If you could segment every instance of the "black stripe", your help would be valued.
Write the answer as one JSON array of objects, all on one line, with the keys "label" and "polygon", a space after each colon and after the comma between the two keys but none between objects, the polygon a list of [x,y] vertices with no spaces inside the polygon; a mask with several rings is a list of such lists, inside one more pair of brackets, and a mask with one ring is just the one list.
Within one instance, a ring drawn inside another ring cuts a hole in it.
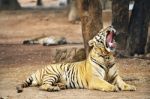
[{"label": "black stripe", "polygon": [[87,87],[89,84],[87,78],[86,81]]},{"label": "black stripe", "polygon": [[46,74],[51,75],[51,73],[48,68],[46,71],[45,69]]},{"label": "black stripe", "polygon": [[[37,78],[35,74],[35,78],[38,83],[39,83]],[[41,79],[41,78],[40,77],[40,79]]]},{"label": "black stripe", "polygon": [[46,66],[45,71],[49,72],[47,71],[51,72],[51,70],[47,67]]},{"label": "black stripe", "polygon": [[33,79],[31,77],[31,76],[28,78],[29,82],[26,80],[27,85],[30,86],[32,83]]},{"label": "black stripe", "polygon": [[68,72],[68,78],[72,79],[71,78],[71,74],[72,76],[73,72],[74,71],[70,70]]},{"label": "black stripe", "polygon": [[56,82],[52,80],[54,79],[48,79],[47,82],[48,80],[49,84],[51,83],[52,85]]},{"label": "black stripe", "polygon": [[56,68],[59,74],[61,74],[57,66],[56,67]]},{"label": "black stripe", "polygon": [[44,78],[43,77],[43,74],[44,70],[42,69],[39,71],[40,75],[40,79]]},{"label": "black stripe", "polygon": [[108,66],[110,70],[115,64],[114,62],[113,64]]},{"label": "black stripe", "polygon": [[69,86],[71,89],[72,87],[71,82],[70,81]]},{"label": "black stripe", "polygon": [[101,42],[101,37],[99,40],[96,36],[95,39],[99,42]]},{"label": "black stripe", "polygon": [[70,63],[67,67],[67,71],[69,71],[70,67],[71,64]]},{"label": "black stripe", "polygon": [[71,70],[72,71],[71,74],[71,81],[75,80],[74,79],[73,76],[74,78],[74,65]]},{"label": "black stripe", "polygon": [[56,73],[58,72],[56,71],[55,70],[52,66],[51,69]]},{"label": "black stripe", "polygon": [[28,87],[29,83],[26,79],[25,83]]},{"label": "black stripe", "polygon": [[53,78],[56,82],[58,80],[59,76],[54,74],[52,74],[47,77],[49,78]]},{"label": "black stripe", "polygon": [[115,72],[113,77],[112,75],[112,77],[109,81],[111,84],[113,82],[118,75],[116,74],[115,76]]},{"label": "black stripe", "polygon": [[[81,78],[78,77],[78,74],[80,77],[79,72],[77,69],[77,75],[76,73],[77,77],[76,75],[77,81],[77,85],[78,83],[79,88],[83,88],[84,86],[82,81]],[[79,82],[80,82],[80,83],[79,84]]]},{"label": "black stripe", "polygon": [[71,87],[75,88],[75,83],[73,82],[71,82],[73,86]]},{"label": "black stripe", "polygon": [[48,77],[54,77],[56,80],[57,81],[60,77],[61,76],[56,74],[52,74]]},{"label": "black stripe", "polygon": [[75,72],[74,71],[74,65],[72,69],[71,81],[73,85],[73,88],[75,88],[74,79]]},{"label": "black stripe", "polygon": [[62,70],[64,69],[62,68],[63,66],[63,64],[60,64],[61,71]]},{"label": "black stripe", "polygon": [[84,89],[84,85],[81,79],[82,88],[83,87]]},{"label": "black stripe", "polygon": [[30,76],[29,81],[32,82],[33,80],[32,76]]},{"label": "black stripe", "polygon": [[55,78],[55,80],[56,82],[58,78],[59,80],[59,76],[57,75],[50,75]]},{"label": "black stripe", "polygon": [[102,76],[100,77],[104,77],[104,75],[102,75],[102,71],[101,73],[98,69],[97,72]]},{"label": "black stripe", "polygon": [[56,78],[54,77],[52,77],[48,79],[44,79],[44,81],[42,82],[46,83],[47,81],[52,83],[52,84],[56,82]]},{"label": "black stripe", "polygon": [[79,87],[80,87],[78,80],[78,69],[76,72],[76,82]]},{"label": "black stripe", "polygon": [[91,57],[92,62],[93,62],[100,66],[100,67],[106,71],[106,69],[99,63],[93,58]]}]

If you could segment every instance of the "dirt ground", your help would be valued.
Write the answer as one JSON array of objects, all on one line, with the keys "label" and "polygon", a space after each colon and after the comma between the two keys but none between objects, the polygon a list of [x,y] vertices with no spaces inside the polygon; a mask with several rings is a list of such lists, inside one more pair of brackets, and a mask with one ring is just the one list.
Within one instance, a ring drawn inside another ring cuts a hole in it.
[{"label": "dirt ground", "polygon": [[[132,92],[127,91],[115,92],[103,92],[95,90],[79,89],[72,89],[62,90],[59,92],[50,92],[40,91],[37,87],[33,87],[25,88],[23,93],[16,93],[15,86],[33,72],[38,69],[52,62],[52,57],[53,53],[56,48],[61,48],[83,47],[83,45],[75,45],[55,46],[51,46],[47,47],[40,45],[22,45],[23,40],[32,38],[44,35],[50,36],[50,35],[67,37],[71,41],[75,41],[82,42],[81,24],[72,24],[67,21],[67,11],[59,11],[45,10],[47,11],[35,10],[30,11],[28,10],[24,10],[22,11],[1,11],[0,14],[0,72],[0,97],[2,97],[5,99],[150,99],[150,60],[146,59],[131,58],[121,59],[116,59],[116,62],[120,69],[120,73],[126,82],[137,86],[137,90]],[[107,25],[108,23],[103,24]]]}]

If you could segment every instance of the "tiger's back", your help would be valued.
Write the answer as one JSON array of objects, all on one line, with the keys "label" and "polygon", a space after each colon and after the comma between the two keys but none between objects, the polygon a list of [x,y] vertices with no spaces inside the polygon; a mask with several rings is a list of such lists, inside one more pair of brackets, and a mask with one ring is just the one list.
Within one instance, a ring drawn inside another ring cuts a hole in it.
[{"label": "tiger's back", "polygon": [[[85,79],[85,74],[84,70],[85,66],[85,61],[80,61],[82,62],[69,63],[53,64],[46,67],[45,68],[45,73],[43,79],[40,79],[44,82],[42,83],[49,83],[50,79],[54,79],[52,80],[51,81],[51,82],[56,83],[60,83],[65,84],[63,85],[67,87],[65,88],[86,88],[87,86],[86,82],[85,84],[86,77]],[[48,76],[48,80],[46,80],[46,75]],[[47,81],[49,82],[46,82]]]}]

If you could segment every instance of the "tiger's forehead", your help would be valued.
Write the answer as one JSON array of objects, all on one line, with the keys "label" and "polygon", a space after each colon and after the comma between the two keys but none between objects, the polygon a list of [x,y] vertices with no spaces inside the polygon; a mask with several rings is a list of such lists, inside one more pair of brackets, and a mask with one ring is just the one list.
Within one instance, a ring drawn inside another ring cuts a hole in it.
[{"label": "tiger's forehead", "polygon": [[111,31],[116,32],[116,30],[112,27],[114,26],[110,26],[106,28],[101,30],[94,38],[97,40],[95,41],[100,41],[105,40],[106,36],[108,32],[106,31]]},{"label": "tiger's forehead", "polygon": [[105,40],[107,33],[106,31],[102,31],[104,32],[99,32],[94,38],[95,40],[102,43],[103,40]]}]

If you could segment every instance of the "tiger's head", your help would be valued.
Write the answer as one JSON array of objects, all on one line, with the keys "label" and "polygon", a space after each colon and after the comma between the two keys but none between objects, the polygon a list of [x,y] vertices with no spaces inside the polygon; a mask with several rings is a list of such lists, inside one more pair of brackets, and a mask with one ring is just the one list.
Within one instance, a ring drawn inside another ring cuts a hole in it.
[{"label": "tiger's head", "polygon": [[94,38],[89,41],[89,46],[94,46],[95,47],[107,49],[105,50],[109,52],[114,52],[116,48],[116,44],[114,38],[116,34],[116,30],[111,26],[110,26],[106,28],[101,30],[97,35],[93,37]]}]

